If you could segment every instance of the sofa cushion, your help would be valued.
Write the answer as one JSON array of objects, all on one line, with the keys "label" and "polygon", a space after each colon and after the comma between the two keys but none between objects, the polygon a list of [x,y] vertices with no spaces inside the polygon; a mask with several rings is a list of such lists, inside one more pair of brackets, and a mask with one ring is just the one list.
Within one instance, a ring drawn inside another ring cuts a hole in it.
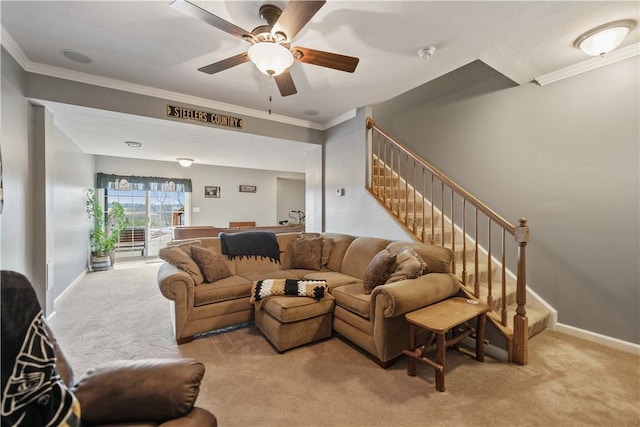
[{"label": "sofa cushion", "polygon": [[332,290],[332,294],[336,300],[337,305],[347,310],[367,319],[370,319],[371,303],[371,294],[365,294],[362,283],[357,284],[353,284],[340,286]]},{"label": "sofa cushion", "polygon": [[326,266],[329,270],[336,271],[341,271],[344,255],[348,247],[356,237],[350,235],[337,233],[322,233],[321,235],[323,238],[332,240],[332,249]]},{"label": "sofa cushion", "polygon": [[411,248],[405,247],[396,257],[396,263],[395,268],[385,283],[391,283],[403,280],[416,278],[422,275],[426,265],[420,256]]},{"label": "sofa cushion", "polygon": [[326,294],[323,298],[319,299],[308,297],[299,297],[275,296],[262,301],[260,307],[281,322],[288,323],[311,318],[323,315],[333,311],[335,301],[333,296]]},{"label": "sofa cushion", "polygon": [[226,257],[225,257],[211,248],[205,248],[195,245],[190,246],[191,255],[198,265],[205,279],[205,281],[211,283],[224,278],[231,276],[232,274],[227,264]]},{"label": "sofa cushion", "polygon": [[424,274],[429,273],[450,273],[452,270],[452,266],[454,255],[453,251],[451,249],[437,245],[407,242],[392,242],[387,247],[393,254],[397,254],[405,247],[409,247],[416,251],[427,264],[427,268]]},{"label": "sofa cushion", "polygon": [[324,271],[310,273],[303,276],[304,279],[315,280],[324,280],[327,282],[330,292],[333,288],[347,284],[359,283],[363,282],[361,280],[345,274],[328,270]]},{"label": "sofa cushion", "polygon": [[388,249],[384,249],[376,254],[369,264],[365,272],[363,279],[363,285],[365,294],[370,294],[373,288],[385,283],[395,268],[396,262],[396,256],[392,254]]},{"label": "sofa cushion", "polygon": [[[237,257],[231,261],[235,264],[235,274],[241,275],[248,274],[252,273],[256,271],[274,271],[276,272],[280,270],[280,264],[266,257],[261,258],[251,257]],[[266,278],[266,276],[260,278]]]},{"label": "sofa cushion", "polygon": [[168,247],[160,249],[159,253],[159,257],[165,261],[188,273],[193,279],[196,286],[202,284],[204,281],[204,277],[198,265],[191,257],[190,252],[178,246]]},{"label": "sofa cushion", "polygon": [[251,281],[258,281],[266,278],[275,279],[299,279],[300,277],[294,273],[287,270],[259,270],[252,272],[246,272],[241,274],[241,276]]},{"label": "sofa cushion", "polygon": [[369,264],[375,255],[389,244],[389,240],[370,237],[358,237],[350,244],[345,253],[342,265],[341,272],[348,275],[362,279]]},{"label": "sofa cushion", "polygon": [[291,247],[291,261],[290,268],[321,270],[321,263],[323,239],[319,237],[316,238],[303,238],[295,240],[290,243]]},{"label": "sofa cushion", "polygon": [[225,301],[242,298],[249,298],[251,290],[252,282],[240,276],[232,276],[219,280],[214,283],[204,283],[195,288],[194,297],[194,306],[200,306]]}]

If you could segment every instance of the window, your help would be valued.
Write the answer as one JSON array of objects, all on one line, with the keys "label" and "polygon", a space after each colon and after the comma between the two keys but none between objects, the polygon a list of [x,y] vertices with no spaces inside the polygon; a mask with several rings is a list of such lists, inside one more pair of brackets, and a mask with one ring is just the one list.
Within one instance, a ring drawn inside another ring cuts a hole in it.
[{"label": "window", "polygon": [[157,256],[159,251],[172,237],[172,227],[176,225],[183,225],[185,207],[190,200],[191,180],[164,178],[124,176],[98,174],[98,188],[105,188],[105,206],[110,208],[115,201],[123,206],[129,225],[122,235],[116,253],[116,257],[121,258],[142,256],[153,257]]}]

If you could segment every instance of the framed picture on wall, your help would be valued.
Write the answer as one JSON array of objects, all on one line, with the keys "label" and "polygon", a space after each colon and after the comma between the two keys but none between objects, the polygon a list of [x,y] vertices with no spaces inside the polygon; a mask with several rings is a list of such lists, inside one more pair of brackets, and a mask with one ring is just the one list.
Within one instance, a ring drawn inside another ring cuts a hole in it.
[{"label": "framed picture on wall", "polygon": [[256,193],[257,189],[257,187],[253,185],[240,185],[239,187],[239,191],[241,192]]},{"label": "framed picture on wall", "polygon": [[218,186],[205,186],[205,198],[220,198],[220,187]]}]

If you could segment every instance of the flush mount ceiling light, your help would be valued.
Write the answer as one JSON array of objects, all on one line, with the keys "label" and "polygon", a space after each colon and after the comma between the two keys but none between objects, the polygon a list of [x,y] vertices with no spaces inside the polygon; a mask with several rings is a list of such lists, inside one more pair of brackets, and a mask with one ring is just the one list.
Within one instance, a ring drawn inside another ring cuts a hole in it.
[{"label": "flush mount ceiling light", "polygon": [[592,56],[603,56],[620,45],[626,36],[636,25],[635,20],[621,20],[609,23],[593,29],[583,34],[574,41],[574,46],[581,49],[586,54]]},{"label": "flush mount ceiling light", "polygon": [[143,144],[139,142],[135,141],[125,141],[125,144],[129,147],[134,148],[138,148],[142,147]]},{"label": "flush mount ceiling light", "polygon": [[262,73],[272,76],[276,76],[282,73],[292,65],[294,61],[293,55],[290,50],[280,44],[271,42],[260,42],[251,46],[247,52],[250,59]]},{"label": "flush mount ceiling light", "polygon": [[187,158],[176,158],[177,162],[183,167],[189,167],[194,161],[193,159]]}]

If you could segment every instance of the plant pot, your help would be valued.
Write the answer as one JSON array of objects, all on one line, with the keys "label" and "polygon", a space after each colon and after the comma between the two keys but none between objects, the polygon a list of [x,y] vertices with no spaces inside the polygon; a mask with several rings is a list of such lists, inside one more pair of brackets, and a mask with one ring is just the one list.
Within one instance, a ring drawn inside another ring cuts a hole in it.
[{"label": "plant pot", "polygon": [[108,270],[111,264],[110,259],[108,255],[102,256],[100,256],[92,255],[91,260],[91,270],[94,271],[103,271]]},{"label": "plant pot", "polygon": [[115,263],[115,251],[111,251],[107,254],[110,260],[110,264],[112,267]]}]

